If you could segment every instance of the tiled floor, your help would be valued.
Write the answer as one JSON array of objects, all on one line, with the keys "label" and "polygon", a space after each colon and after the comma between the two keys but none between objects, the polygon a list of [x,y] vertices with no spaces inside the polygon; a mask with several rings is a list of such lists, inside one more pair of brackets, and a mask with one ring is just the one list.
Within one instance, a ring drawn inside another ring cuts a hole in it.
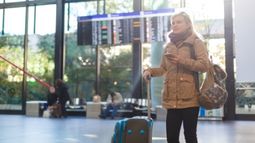
[{"label": "tiled floor", "polygon": [[[75,116],[62,119],[43,118],[35,117],[31,117],[20,115],[0,115],[0,143],[110,143],[110,140],[113,133],[114,126],[117,120],[112,120],[90,119],[83,117],[79,117]],[[198,133],[199,143],[255,143],[255,123],[251,121],[199,121],[198,128]],[[153,130],[153,143],[166,143],[165,123],[162,121],[154,121]],[[181,143],[184,143],[183,135],[180,136]]]}]

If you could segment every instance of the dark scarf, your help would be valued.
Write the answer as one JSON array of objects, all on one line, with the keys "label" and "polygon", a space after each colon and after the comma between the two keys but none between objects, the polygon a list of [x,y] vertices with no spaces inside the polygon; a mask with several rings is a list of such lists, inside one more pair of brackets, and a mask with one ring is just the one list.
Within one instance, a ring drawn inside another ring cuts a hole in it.
[{"label": "dark scarf", "polygon": [[192,33],[192,32],[190,29],[181,33],[175,33],[171,32],[169,35],[169,37],[172,43],[173,42],[174,44],[178,44],[178,43],[183,41],[189,37]]}]

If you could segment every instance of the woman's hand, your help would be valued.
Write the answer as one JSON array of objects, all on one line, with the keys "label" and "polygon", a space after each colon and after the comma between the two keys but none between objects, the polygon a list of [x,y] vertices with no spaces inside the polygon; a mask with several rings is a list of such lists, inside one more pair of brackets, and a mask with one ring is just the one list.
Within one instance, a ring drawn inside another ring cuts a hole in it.
[{"label": "woman's hand", "polygon": [[151,76],[151,73],[148,71],[144,71],[143,73],[143,77],[146,81],[150,80]]},{"label": "woman's hand", "polygon": [[179,60],[180,59],[178,55],[170,53],[166,53],[165,55],[170,62],[174,64],[178,64]]}]

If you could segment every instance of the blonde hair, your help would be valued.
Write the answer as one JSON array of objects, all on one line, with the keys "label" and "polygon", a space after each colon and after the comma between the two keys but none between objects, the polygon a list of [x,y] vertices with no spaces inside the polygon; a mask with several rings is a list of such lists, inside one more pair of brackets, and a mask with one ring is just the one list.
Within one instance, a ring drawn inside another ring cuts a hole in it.
[{"label": "blonde hair", "polygon": [[191,27],[190,27],[193,32],[194,32],[193,23],[189,15],[190,14],[185,13],[187,12],[181,11],[183,12],[174,13],[176,14],[172,15],[171,20],[172,22],[174,18],[178,16],[179,16],[183,17],[185,22],[188,24],[190,24]]},{"label": "blonde hair", "polygon": [[190,30],[194,33],[196,34],[199,39],[204,40],[203,36],[194,29],[194,27],[192,19],[191,19],[189,14],[183,11],[176,13],[172,15],[171,20],[172,22],[174,18],[178,16],[182,16],[183,17],[185,22],[188,24],[190,24]]}]

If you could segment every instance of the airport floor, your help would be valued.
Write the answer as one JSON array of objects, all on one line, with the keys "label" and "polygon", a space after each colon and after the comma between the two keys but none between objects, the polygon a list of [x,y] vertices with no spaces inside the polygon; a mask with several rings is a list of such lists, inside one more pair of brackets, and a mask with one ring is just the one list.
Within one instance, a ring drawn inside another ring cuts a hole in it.
[{"label": "airport floor", "polygon": [[[117,120],[104,119],[89,119],[84,117],[76,116],[70,116],[66,118],[57,119],[49,118],[35,117],[31,117],[23,115],[0,115],[0,143],[110,143],[111,137],[113,133],[114,126]],[[199,121],[198,126],[198,135],[199,143],[255,143],[255,123],[252,121]],[[153,127],[153,143],[167,143],[166,141],[165,122],[155,120]],[[181,143],[185,143],[184,138],[182,132],[180,138]]]}]

